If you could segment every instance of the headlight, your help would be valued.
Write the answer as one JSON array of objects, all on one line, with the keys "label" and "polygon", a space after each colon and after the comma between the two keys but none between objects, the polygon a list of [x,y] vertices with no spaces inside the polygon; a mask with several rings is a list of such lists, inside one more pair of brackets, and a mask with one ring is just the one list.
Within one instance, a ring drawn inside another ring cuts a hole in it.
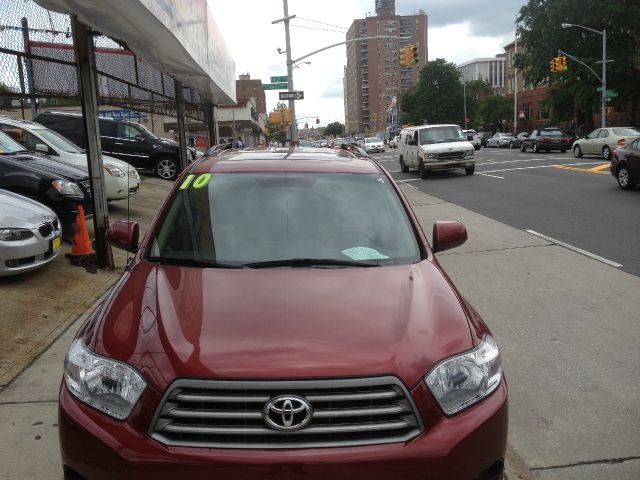
[{"label": "headlight", "polygon": [[115,166],[111,165],[103,165],[103,168],[107,174],[111,175],[109,176],[117,177],[121,178],[126,176],[125,172],[124,172],[119,168]]},{"label": "headlight", "polygon": [[18,241],[27,239],[33,236],[33,234],[30,230],[24,229],[0,229],[0,240],[5,241]]},{"label": "headlight", "polygon": [[53,180],[52,185],[61,195],[66,196],[72,196],[83,197],[84,195],[80,188],[75,183],[64,180]]},{"label": "headlight", "polygon": [[452,415],[477,402],[484,398],[497,388],[501,380],[501,362],[498,348],[491,335],[486,335],[481,343],[474,349],[447,359],[433,368],[426,378],[426,384],[436,399],[446,415]]},{"label": "headlight", "polygon": [[97,355],[86,348],[81,339],[76,339],[68,351],[65,361],[64,379],[67,386],[72,394],[81,401],[117,419],[122,420],[126,419],[135,405],[146,386],[146,382],[138,372],[124,363]]},{"label": "headlight", "polygon": [[474,152],[473,150],[469,150],[465,152],[465,156],[473,156]]},{"label": "headlight", "polygon": [[429,153],[427,156],[428,159],[435,159],[437,158],[437,154],[433,153]]}]

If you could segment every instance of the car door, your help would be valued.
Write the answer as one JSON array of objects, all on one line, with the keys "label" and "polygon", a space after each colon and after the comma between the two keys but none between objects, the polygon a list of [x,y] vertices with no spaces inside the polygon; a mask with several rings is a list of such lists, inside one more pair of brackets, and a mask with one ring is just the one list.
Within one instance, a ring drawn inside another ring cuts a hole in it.
[{"label": "car door", "polygon": [[124,122],[114,123],[115,127],[115,136],[111,139],[113,145],[112,149],[114,156],[128,162],[136,168],[152,169],[154,165],[150,165],[150,159],[151,147],[148,143],[146,137],[141,130],[137,128],[132,124]]},{"label": "car door", "polygon": [[[599,133],[597,137],[594,142],[594,154],[602,155],[602,151],[603,147],[607,144],[609,140],[610,134],[609,130],[605,128],[601,128]],[[611,151],[616,147],[610,147]]]},{"label": "car door", "polygon": [[630,175],[634,182],[640,182],[640,138],[634,141],[629,145],[628,150],[628,154],[626,158],[627,163],[627,167],[629,171]]},{"label": "car door", "polygon": [[597,152],[597,148],[596,141],[601,129],[596,129],[587,135],[586,140],[581,142],[581,146],[583,153],[588,154],[593,154]]}]

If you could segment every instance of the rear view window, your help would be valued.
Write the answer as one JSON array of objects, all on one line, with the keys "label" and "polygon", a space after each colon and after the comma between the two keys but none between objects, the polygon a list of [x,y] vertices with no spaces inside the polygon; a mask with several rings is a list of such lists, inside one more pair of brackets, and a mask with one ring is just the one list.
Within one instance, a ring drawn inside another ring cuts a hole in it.
[{"label": "rear view window", "polygon": [[541,136],[562,136],[564,135],[562,131],[558,130],[544,130],[540,131],[540,133]]},{"label": "rear view window", "polygon": [[612,129],[613,133],[618,136],[632,136],[639,135],[640,131],[635,128],[631,127],[618,127]]},{"label": "rear view window", "polygon": [[374,261],[380,263],[413,263],[419,260],[420,254],[413,230],[396,192],[384,176],[377,174],[235,173],[211,175],[208,181],[201,176],[193,180],[193,185],[176,191],[165,216],[155,235],[150,256],[212,261],[238,264],[299,258]]}]

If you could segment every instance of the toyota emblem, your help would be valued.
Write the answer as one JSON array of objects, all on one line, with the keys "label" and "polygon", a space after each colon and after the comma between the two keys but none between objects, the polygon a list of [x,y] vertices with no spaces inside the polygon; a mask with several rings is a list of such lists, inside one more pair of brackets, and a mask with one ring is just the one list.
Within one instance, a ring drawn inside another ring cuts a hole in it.
[{"label": "toyota emblem", "polygon": [[293,395],[283,395],[271,399],[265,406],[263,410],[263,416],[264,420],[268,426],[276,430],[283,431],[292,431],[300,429],[304,427],[310,422],[312,415],[312,408],[308,401],[301,397]]}]

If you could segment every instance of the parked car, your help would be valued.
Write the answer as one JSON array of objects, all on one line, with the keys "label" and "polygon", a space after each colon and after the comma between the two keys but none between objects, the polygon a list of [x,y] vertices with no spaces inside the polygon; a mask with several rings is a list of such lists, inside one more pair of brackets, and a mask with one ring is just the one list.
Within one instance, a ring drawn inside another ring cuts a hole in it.
[{"label": "parked car", "polygon": [[509,148],[513,149],[520,148],[522,140],[528,136],[528,132],[520,132],[510,141]]},{"label": "parked car", "polygon": [[389,140],[389,147],[392,148],[396,148],[398,147],[399,135],[397,135],[395,136]]},{"label": "parked car", "polygon": [[[102,153],[121,159],[132,165],[137,169],[143,171],[154,172],[162,178],[170,180],[175,178],[179,172],[179,145],[173,140],[159,138],[141,124],[122,120],[100,117],[99,125],[102,148]],[[35,121],[57,132],[82,148],[86,148],[84,124],[81,114],[65,112],[42,112],[35,117]],[[190,162],[202,155],[196,149],[188,146]]]},{"label": "parked car", "polygon": [[481,148],[482,144],[480,136],[475,130],[471,129],[467,130],[463,130],[463,134],[467,137],[467,140],[473,145],[475,150],[479,150]]},{"label": "parked car", "polygon": [[62,228],[56,215],[51,209],[29,198],[0,189],[0,276],[6,276],[20,274],[40,268],[56,258],[60,251],[61,243]]},{"label": "parked car", "polygon": [[[11,119],[7,117],[0,117],[0,129],[16,140],[26,148],[31,151],[44,153],[53,159],[62,163],[76,167],[88,172],[86,152],[56,132],[45,127],[35,122]],[[135,168],[123,161],[103,155],[103,164],[106,196],[108,201],[123,199],[136,193],[140,185],[140,177]]]},{"label": "parked car", "polygon": [[499,148],[504,147],[509,147],[511,142],[515,138],[512,133],[502,132],[498,132],[486,141],[486,147],[495,147]]},{"label": "parked car", "polygon": [[402,172],[407,172],[413,168],[418,170],[419,176],[423,179],[427,178],[432,171],[460,168],[464,168],[467,175],[471,175],[475,172],[474,148],[463,133],[460,126],[451,124],[441,125],[424,125],[416,127],[409,127],[402,130],[399,145],[399,161]]},{"label": "parked car", "polygon": [[91,210],[90,182],[86,172],[75,167],[69,166],[53,160],[46,155],[30,152],[4,133],[0,131],[0,188],[20,194],[42,203],[54,211],[67,231],[72,234],[73,229],[69,228],[74,222],[78,211],[77,206],[82,205],[87,213]]},{"label": "parked car", "polygon": [[313,145],[311,141],[307,140],[299,140],[298,142],[298,146],[301,147],[305,147],[309,148],[314,146]]},{"label": "parked car", "polygon": [[468,234],[460,222],[436,222],[431,246],[392,176],[375,162],[340,151],[231,151],[194,163],[182,174],[138,248],[135,222],[112,222],[108,234],[112,244],[136,253],[121,280],[76,335],[67,354],[59,396],[58,432],[65,471],[72,478],[114,478],[127,471],[137,478],[197,478],[231,478],[238,480],[285,476],[381,478],[494,479],[502,477],[508,427],[507,389],[498,348],[487,325],[456,289],[433,253],[462,245]]},{"label": "parked car", "polygon": [[571,144],[573,144],[577,138],[574,130],[569,128],[562,128],[561,130],[566,137],[569,138]]},{"label": "parked car", "polygon": [[364,144],[364,148],[367,153],[380,152],[385,152],[385,145],[382,139],[378,137],[369,137],[365,139]]},{"label": "parked car", "polygon": [[548,152],[552,150],[558,150],[563,153],[567,151],[571,145],[569,137],[566,137],[562,131],[558,128],[550,127],[531,131],[525,138],[521,139],[520,151],[523,152],[530,148],[534,153],[543,152]]},{"label": "parked car", "polygon": [[611,173],[617,179],[619,187],[626,190],[632,189],[638,184],[640,184],[640,137],[634,139],[623,145],[615,149],[612,153],[610,169]]},{"label": "parked car", "polygon": [[480,135],[481,145],[483,147],[487,147],[487,140],[493,136],[494,134],[491,132],[486,132],[480,131],[482,132],[478,132],[479,137]]},{"label": "parked car", "polygon": [[584,138],[576,140],[573,144],[572,149],[575,158],[581,157],[585,154],[592,154],[601,156],[606,160],[611,159],[611,153],[619,146],[640,135],[640,130],[634,127],[610,127],[595,129]]}]

